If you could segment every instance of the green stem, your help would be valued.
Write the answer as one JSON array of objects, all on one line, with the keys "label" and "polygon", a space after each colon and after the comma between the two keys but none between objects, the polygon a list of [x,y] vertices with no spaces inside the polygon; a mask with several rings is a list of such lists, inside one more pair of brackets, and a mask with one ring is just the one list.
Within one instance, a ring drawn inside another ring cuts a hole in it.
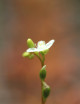
[{"label": "green stem", "polygon": [[45,56],[43,53],[41,53],[42,57],[42,68],[44,66]]},{"label": "green stem", "polygon": [[42,60],[40,56],[36,54],[35,54],[38,58],[40,60],[42,67],[43,65]]},{"label": "green stem", "polygon": [[[41,53],[42,57],[42,60],[41,57],[39,55],[35,54],[38,58],[40,60],[42,68],[44,65],[45,58],[44,54]],[[41,80],[41,100],[42,104],[45,104],[45,102],[43,98],[42,91],[43,86],[43,82]]]},{"label": "green stem", "polygon": [[[42,68],[44,65],[45,58],[44,54],[41,54],[43,59],[42,58],[41,64],[42,62]],[[43,104],[45,104],[45,101],[44,101],[42,93],[41,93],[42,103]],[[42,80],[41,83],[41,92],[42,92],[43,84]]]}]

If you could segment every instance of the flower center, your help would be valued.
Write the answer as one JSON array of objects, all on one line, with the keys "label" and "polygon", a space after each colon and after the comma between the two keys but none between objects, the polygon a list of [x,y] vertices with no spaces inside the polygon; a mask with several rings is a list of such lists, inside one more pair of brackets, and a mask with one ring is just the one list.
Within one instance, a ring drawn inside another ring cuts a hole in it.
[{"label": "flower center", "polygon": [[39,41],[37,47],[40,48],[45,48],[45,41]]}]

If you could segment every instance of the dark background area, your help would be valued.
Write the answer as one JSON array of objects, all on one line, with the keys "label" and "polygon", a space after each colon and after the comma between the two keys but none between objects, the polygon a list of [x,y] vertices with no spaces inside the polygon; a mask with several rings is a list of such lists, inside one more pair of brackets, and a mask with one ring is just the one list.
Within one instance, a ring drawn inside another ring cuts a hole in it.
[{"label": "dark background area", "polygon": [[56,39],[54,44],[51,48],[49,52],[46,56],[46,60],[45,63],[47,66],[47,76],[46,80],[47,82],[51,87],[51,93],[46,103],[47,104],[80,104],[80,1],[78,0],[0,0],[0,104],[41,104],[41,98],[40,96],[41,92],[39,75],[39,71],[41,67],[39,61],[36,57],[32,60],[27,59],[22,57],[22,53],[28,48],[26,44],[26,39],[31,38],[36,43],[40,40],[44,40],[47,42],[52,39]]}]

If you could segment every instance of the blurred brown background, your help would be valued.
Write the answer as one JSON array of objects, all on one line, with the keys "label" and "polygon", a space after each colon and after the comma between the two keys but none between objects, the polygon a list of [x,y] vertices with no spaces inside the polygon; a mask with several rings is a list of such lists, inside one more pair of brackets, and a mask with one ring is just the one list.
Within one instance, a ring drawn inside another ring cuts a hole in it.
[{"label": "blurred brown background", "polygon": [[52,39],[56,39],[54,44],[51,48],[49,53],[46,55],[46,59],[45,63],[47,66],[47,76],[46,80],[47,82],[51,87],[51,93],[46,103],[47,104],[80,104],[80,0],[0,0],[0,104],[40,104],[41,102],[40,94],[41,94],[40,84],[39,73],[40,68],[41,68],[39,60],[36,57],[32,60],[27,59],[22,57],[22,53],[27,49],[26,40],[31,37],[34,42],[38,42],[40,40],[44,40],[47,42]]}]

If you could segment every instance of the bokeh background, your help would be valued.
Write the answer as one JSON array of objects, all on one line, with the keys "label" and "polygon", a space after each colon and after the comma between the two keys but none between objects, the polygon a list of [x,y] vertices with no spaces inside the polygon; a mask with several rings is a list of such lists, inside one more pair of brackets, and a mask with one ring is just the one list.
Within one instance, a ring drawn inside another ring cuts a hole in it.
[{"label": "bokeh background", "polygon": [[36,57],[32,60],[27,59],[22,57],[22,53],[28,48],[26,44],[26,40],[31,37],[34,42],[38,42],[40,40],[44,40],[47,42],[52,39],[56,39],[54,44],[51,48],[49,52],[46,56],[46,60],[45,63],[47,66],[47,76],[46,80],[47,82],[51,87],[51,93],[48,99],[47,100],[46,104],[80,104],[80,0],[0,0],[0,104],[41,104],[41,89],[39,75],[39,71],[41,67],[39,61]]}]

